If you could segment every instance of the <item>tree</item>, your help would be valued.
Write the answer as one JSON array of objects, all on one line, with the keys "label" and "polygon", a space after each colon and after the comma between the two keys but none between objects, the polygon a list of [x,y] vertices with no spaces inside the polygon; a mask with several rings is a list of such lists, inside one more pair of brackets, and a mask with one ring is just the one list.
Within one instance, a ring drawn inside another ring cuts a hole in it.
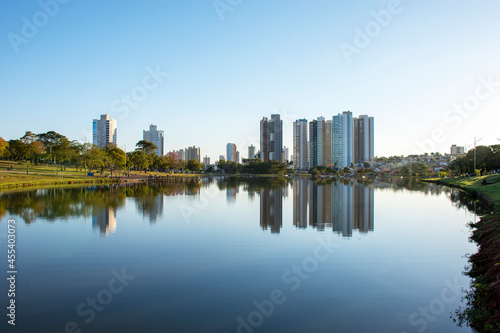
[{"label": "tree", "polygon": [[8,149],[8,142],[6,141],[1,137],[0,138],[0,158],[6,156],[8,152],[7,147]]},{"label": "tree", "polygon": [[102,171],[106,165],[106,157],[107,159],[105,152],[96,145],[92,145],[92,146],[88,151],[88,158],[87,160],[90,172],[94,169]]},{"label": "tree", "polygon": [[123,168],[126,164],[126,154],[123,150],[119,148],[114,145],[108,145],[105,147],[105,151],[108,157],[106,161],[108,166],[110,169],[111,176],[113,174],[113,170],[118,168],[119,169]]},{"label": "tree", "polygon": [[64,136],[54,131],[48,131],[50,132],[38,134],[38,138],[43,144],[46,150],[48,150],[49,154],[48,156],[50,160],[53,160],[55,164],[55,159],[54,150],[57,150],[57,147],[61,145],[61,141],[65,138]]},{"label": "tree", "polygon": [[130,162],[132,166],[136,169],[141,170],[147,171],[146,170],[150,165],[150,161],[149,157],[146,153],[146,152],[140,150],[136,150],[130,154]]},{"label": "tree", "polygon": [[191,171],[196,171],[194,172],[201,170],[202,164],[195,160],[196,159],[192,159],[187,162],[186,168]]},{"label": "tree", "polygon": [[364,168],[367,169],[371,167],[371,164],[368,162],[364,162],[363,165]]},{"label": "tree", "polygon": [[181,161],[177,153],[169,153],[167,154],[162,157],[163,163],[164,168],[172,170],[172,169],[176,170],[181,169],[182,165]]},{"label": "tree", "polygon": [[9,140],[9,144],[8,147],[10,155],[14,160],[21,160],[25,159],[27,155],[28,149],[27,145],[22,141],[20,140]]},{"label": "tree", "polygon": [[137,150],[144,152],[149,155],[150,154],[154,153],[155,150],[159,148],[153,143],[145,140],[140,140],[136,145],[137,148],[138,146]]},{"label": "tree", "polygon": [[36,141],[38,140],[38,135],[30,131],[27,131],[24,136],[19,139],[24,143],[24,148],[23,150],[25,155],[24,158],[29,160],[32,162],[45,152],[43,145],[40,141]]}]

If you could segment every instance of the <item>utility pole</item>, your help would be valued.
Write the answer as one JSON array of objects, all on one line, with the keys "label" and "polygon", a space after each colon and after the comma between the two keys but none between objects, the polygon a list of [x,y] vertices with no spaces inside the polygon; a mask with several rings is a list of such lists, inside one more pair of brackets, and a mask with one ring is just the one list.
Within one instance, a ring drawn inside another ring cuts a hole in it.
[{"label": "utility pole", "polygon": [[476,146],[477,142],[478,142],[483,139],[481,138],[477,140],[476,141],[476,137],[474,137],[474,176],[476,176]]}]

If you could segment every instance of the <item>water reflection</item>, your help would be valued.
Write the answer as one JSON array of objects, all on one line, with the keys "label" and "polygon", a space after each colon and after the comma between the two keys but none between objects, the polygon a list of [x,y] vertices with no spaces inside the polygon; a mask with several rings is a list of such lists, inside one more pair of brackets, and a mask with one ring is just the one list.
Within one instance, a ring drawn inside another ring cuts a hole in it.
[{"label": "water reflection", "polygon": [[363,233],[374,230],[374,184],[346,183],[342,182],[326,183],[317,182],[307,179],[296,179],[293,183],[293,224],[298,228],[307,228],[308,225],[321,231],[332,227],[332,231],[347,237],[352,236],[353,229]]},{"label": "water reflection", "polygon": [[[137,209],[150,224],[155,224],[163,218],[165,196],[191,196],[194,204],[201,199],[202,189],[207,190],[213,186],[226,193],[226,202],[235,203],[237,196],[246,192],[251,202],[258,195],[260,207],[260,227],[273,233],[279,233],[283,226],[283,202],[291,190],[293,204],[292,223],[298,229],[305,229],[309,227],[322,231],[330,229],[334,232],[345,237],[351,237],[354,231],[361,233],[367,233],[374,230],[374,190],[407,191],[416,191],[423,192],[427,195],[441,195],[444,191],[455,207],[460,209],[464,207],[474,210],[477,202],[461,191],[412,180],[392,181],[339,181],[327,180],[315,181],[304,178],[297,178],[292,180],[281,178],[249,178],[206,178],[199,180],[182,181],[166,184],[153,184],[117,185],[44,189],[0,194],[0,214],[17,214],[29,225],[40,218],[50,221],[77,216],[92,217],[92,227],[104,235],[108,235],[117,229],[117,210],[125,206],[127,197],[133,201]],[[477,205],[477,213],[485,213],[489,211],[487,207]]]},{"label": "water reflection", "polygon": [[283,202],[282,204],[284,191],[283,188],[271,189],[266,188],[261,190],[260,195],[260,224],[263,229],[266,230],[270,228],[272,233],[279,233],[282,226]]},{"label": "water reflection", "polygon": [[96,208],[93,213],[92,220],[92,226],[94,230],[99,230],[101,234],[107,235],[116,231],[116,209],[108,208]]}]

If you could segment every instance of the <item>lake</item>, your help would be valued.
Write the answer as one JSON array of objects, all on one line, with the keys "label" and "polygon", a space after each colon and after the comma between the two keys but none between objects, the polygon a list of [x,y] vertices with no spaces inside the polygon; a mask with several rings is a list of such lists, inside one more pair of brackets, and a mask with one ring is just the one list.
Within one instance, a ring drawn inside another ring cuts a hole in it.
[{"label": "lake", "polygon": [[[456,327],[449,315],[461,305],[462,288],[468,288],[469,278],[462,274],[467,263],[467,254],[476,253],[476,246],[468,241],[470,230],[467,224],[475,219],[474,211],[469,212],[470,203],[455,190],[419,182],[382,182],[328,181],[314,182],[308,179],[266,179],[204,178],[165,185],[120,185],[43,189],[0,194],[1,238],[3,252],[7,252],[7,220],[15,220],[16,250],[16,327],[1,323],[10,332],[246,332],[470,332],[469,328]],[[5,278],[1,284],[3,296],[10,288]],[[5,295],[1,300],[4,310],[9,304]],[[4,256],[4,274],[8,270]]]}]

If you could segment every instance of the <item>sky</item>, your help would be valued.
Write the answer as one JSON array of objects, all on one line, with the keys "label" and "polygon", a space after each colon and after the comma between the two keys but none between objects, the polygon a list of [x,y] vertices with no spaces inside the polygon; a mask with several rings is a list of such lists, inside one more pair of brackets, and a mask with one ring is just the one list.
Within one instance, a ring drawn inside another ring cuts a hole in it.
[{"label": "sky", "polygon": [[73,140],[91,141],[92,120],[106,113],[118,121],[118,145],[130,152],[152,123],[165,131],[165,152],[196,145],[214,161],[224,154],[227,142],[236,143],[242,157],[246,158],[249,144],[259,147],[259,121],[277,112],[283,117],[284,145],[292,148],[292,123],[297,119],[328,118],[350,109],[355,116],[366,114],[375,118],[375,156],[387,156],[429,152],[449,153],[451,144],[472,148],[476,136],[477,145],[500,144],[500,2],[493,0],[476,1],[382,0],[361,1],[343,0],[104,0],[2,0],[0,4],[0,113],[0,136],[7,140],[20,138],[27,131],[41,133],[53,130]]}]

